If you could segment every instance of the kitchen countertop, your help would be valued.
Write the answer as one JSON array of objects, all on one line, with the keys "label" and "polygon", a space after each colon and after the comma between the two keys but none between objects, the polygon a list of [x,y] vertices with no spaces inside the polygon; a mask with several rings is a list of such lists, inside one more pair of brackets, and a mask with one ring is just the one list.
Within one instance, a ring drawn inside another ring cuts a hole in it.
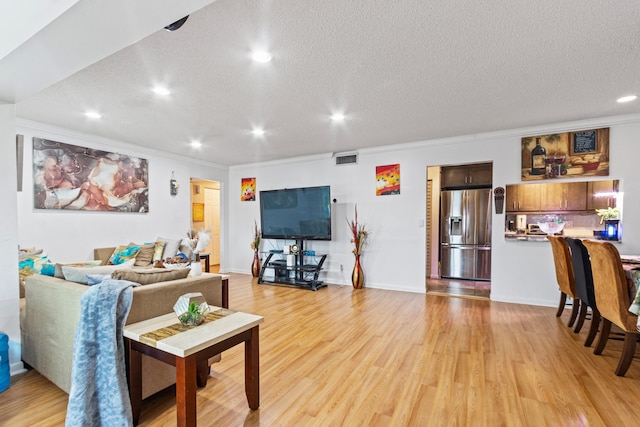
[{"label": "kitchen countertop", "polygon": [[547,241],[546,236],[546,234],[542,235],[534,235],[524,234],[510,233],[506,232],[508,233],[505,233],[505,240],[524,241]]},{"label": "kitchen countertop", "polygon": [[[505,235],[505,240],[510,241],[519,241],[542,242],[547,242],[546,234],[544,235],[537,235],[521,234],[506,232]],[[567,234],[564,234],[561,236],[566,237],[579,238],[585,240],[602,240],[593,238],[593,236],[589,237],[581,236],[575,236]],[[621,243],[621,241],[606,240],[612,243]]]}]

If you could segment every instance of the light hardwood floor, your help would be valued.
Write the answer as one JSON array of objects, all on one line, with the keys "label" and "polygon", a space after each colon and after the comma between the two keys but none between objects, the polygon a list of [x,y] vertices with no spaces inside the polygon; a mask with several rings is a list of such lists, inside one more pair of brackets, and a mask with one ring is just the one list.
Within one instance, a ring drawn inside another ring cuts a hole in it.
[{"label": "light hardwood floor", "polygon": [[485,298],[490,298],[491,283],[487,281],[459,280],[457,279],[427,278],[426,282],[428,294],[429,293],[456,296],[461,296]]},{"label": "light hardwood floor", "polygon": [[[256,284],[250,276],[233,274],[230,281],[230,308],[265,316],[260,332],[261,378],[261,408],[251,412],[244,394],[243,348],[239,346],[224,353],[221,362],[214,365],[208,385],[197,392],[198,422],[201,426],[544,426],[637,426],[640,415],[640,361],[636,358],[624,379],[614,373],[623,343],[611,340],[601,357],[583,346],[588,324],[579,335],[566,326],[568,311],[558,320],[554,308],[499,303],[483,300],[366,289],[355,291],[349,287],[331,286],[315,292],[285,287]],[[67,395],[32,370],[12,380],[10,388],[0,395],[0,424],[10,426],[56,426],[64,424]],[[143,403],[140,426],[175,426],[175,399],[170,389]]]}]

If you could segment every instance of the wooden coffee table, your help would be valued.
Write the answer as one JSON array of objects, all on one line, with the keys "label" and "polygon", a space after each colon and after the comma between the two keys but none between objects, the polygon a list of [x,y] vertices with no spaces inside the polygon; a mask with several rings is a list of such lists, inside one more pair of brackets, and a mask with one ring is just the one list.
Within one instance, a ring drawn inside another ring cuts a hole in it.
[{"label": "wooden coffee table", "polygon": [[263,317],[212,306],[210,315],[204,324],[186,329],[182,326],[174,313],[168,314],[125,326],[124,331],[125,342],[129,351],[129,385],[134,424],[139,421],[142,399],[141,354],[144,354],[174,366],[176,370],[176,402],[178,426],[196,426],[196,383],[202,386],[206,385],[209,358],[241,343],[245,342],[245,391],[250,409],[259,408],[259,324],[263,322]]}]

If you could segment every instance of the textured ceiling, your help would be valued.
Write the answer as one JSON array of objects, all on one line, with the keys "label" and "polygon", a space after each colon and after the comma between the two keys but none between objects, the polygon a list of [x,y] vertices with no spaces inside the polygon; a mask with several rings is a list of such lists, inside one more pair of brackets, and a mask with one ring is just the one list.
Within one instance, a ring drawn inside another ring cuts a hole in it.
[{"label": "textured ceiling", "polygon": [[[182,28],[172,33],[161,30],[16,104],[17,117],[37,121],[225,165],[234,165],[323,153],[354,151],[363,148],[615,115],[640,113],[640,101],[619,105],[615,99],[626,94],[640,94],[640,2],[633,0],[444,1],[320,0],[218,0],[192,14]],[[254,46],[270,49],[274,59],[268,64],[254,64],[248,56]],[[149,88],[158,82],[167,85],[173,93],[164,99],[153,94]],[[338,126],[328,119],[333,111],[343,111],[348,119]],[[100,110],[104,118],[96,122],[82,116],[86,109]],[[256,126],[265,128],[265,137],[254,137],[249,131]],[[191,138],[203,141],[199,151],[187,146]]]}]

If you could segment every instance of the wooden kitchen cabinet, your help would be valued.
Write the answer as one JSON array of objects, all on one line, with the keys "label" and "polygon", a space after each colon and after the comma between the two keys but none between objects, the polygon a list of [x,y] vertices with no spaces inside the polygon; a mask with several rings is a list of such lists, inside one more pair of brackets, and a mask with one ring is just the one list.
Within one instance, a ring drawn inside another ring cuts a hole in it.
[{"label": "wooden kitchen cabinet", "polygon": [[541,186],[544,184],[520,184],[516,185],[506,185],[506,204],[505,208],[506,212],[527,212],[538,211],[540,210],[541,192]]},{"label": "wooden kitchen cabinet", "polygon": [[[616,207],[616,197],[612,194],[618,192],[619,180],[603,180],[599,181],[579,182],[562,182],[506,185],[506,203],[505,208],[506,212],[551,212],[592,212],[596,209],[605,209],[609,207]],[[607,196],[595,196],[599,193],[611,193]]]},{"label": "wooden kitchen cabinet", "polygon": [[492,186],[492,163],[487,163],[485,164],[479,164],[460,166],[442,167],[441,172],[441,188],[458,188],[481,187]]},{"label": "wooden kitchen cabinet", "polygon": [[587,182],[570,182],[568,183],[562,183],[542,184],[540,195],[540,210],[545,211],[585,211],[587,208]]},{"label": "wooden kitchen cabinet", "polygon": [[592,181],[588,182],[587,199],[587,210],[604,209],[611,207],[616,207],[616,198],[611,195],[605,196],[597,196],[598,193],[618,193],[618,180],[604,180],[602,181]]}]

